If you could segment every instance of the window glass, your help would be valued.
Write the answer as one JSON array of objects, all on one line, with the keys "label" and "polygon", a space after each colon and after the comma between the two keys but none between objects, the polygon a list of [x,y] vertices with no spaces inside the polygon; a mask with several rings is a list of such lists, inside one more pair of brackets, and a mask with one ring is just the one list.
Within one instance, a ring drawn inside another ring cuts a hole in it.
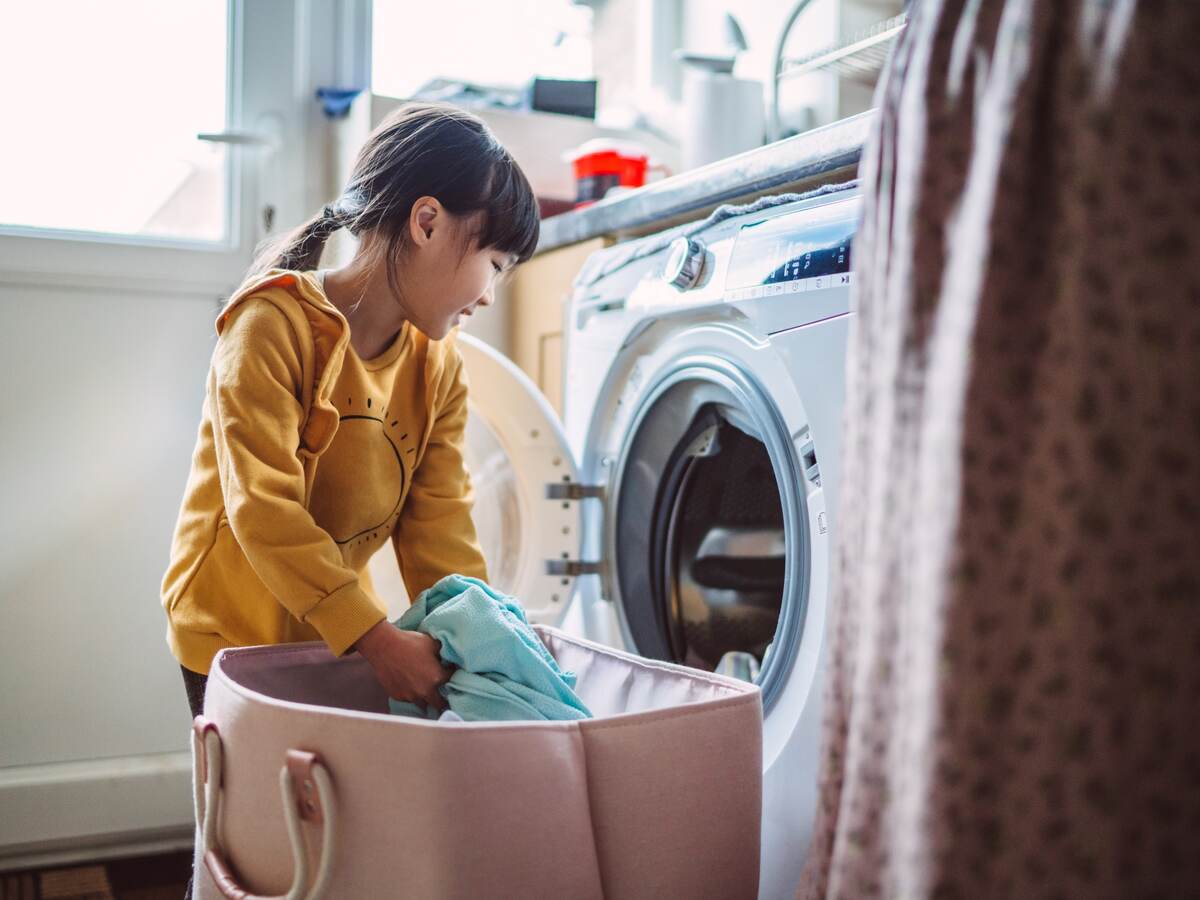
[{"label": "window glass", "polygon": [[226,0],[171,2],[154,0],[42,0],[4,5],[0,20],[7,39],[0,60],[0,77],[8,87],[5,100],[5,138],[0,145],[0,225],[213,241],[224,241],[228,230],[228,154],[225,145],[197,140],[197,133],[225,130],[228,15]]},{"label": "window glass", "polygon": [[501,4],[474,0],[438,0],[432,3],[414,3],[403,0],[376,0],[373,7],[372,92],[393,97],[410,97],[424,84],[439,78],[500,87],[524,87],[534,75],[551,78],[584,79],[592,77],[591,10],[563,0],[510,0]]}]

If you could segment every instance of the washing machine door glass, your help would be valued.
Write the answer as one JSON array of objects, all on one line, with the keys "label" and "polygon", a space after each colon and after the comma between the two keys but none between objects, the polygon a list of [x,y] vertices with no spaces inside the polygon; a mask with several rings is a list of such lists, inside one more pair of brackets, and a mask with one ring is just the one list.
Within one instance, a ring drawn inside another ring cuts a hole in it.
[{"label": "washing machine door glass", "polygon": [[632,646],[642,655],[733,675],[761,684],[767,707],[784,685],[803,630],[809,585],[810,539],[802,476],[787,424],[757,381],[722,358],[696,356],[670,367],[645,390],[620,461],[610,528],[619,611]]},{"label": "washing machine door glass", "polygon": [[458,340],[470,386],[464,454],[475,492],[473,517],[488,566],[490,583],[520,600],[531,620],[555,625],[560,622],[573,593],[574,576],[561,571],[580,556],[581,521],[579,501],[558,496],[549,500],[547,493],[564,494],[578,482],[578,473],[559,419],[536,385],[509,359],[482,341],[460,333]]}]

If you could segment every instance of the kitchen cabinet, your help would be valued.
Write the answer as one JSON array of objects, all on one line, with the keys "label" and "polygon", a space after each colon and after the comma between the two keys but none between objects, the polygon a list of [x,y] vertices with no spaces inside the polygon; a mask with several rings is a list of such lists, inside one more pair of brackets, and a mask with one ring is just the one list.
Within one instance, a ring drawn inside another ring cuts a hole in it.
[{"label": "kitchen cabinet", "polygon": [[509,311],[510,357],[538,385],[560,417],[563,412],[563,384],[562,380],[565,303],[575,277],[590,254],[611,244],[612,240],[606,236],[598,236],[539,254],[515,270],[500,301]]}]

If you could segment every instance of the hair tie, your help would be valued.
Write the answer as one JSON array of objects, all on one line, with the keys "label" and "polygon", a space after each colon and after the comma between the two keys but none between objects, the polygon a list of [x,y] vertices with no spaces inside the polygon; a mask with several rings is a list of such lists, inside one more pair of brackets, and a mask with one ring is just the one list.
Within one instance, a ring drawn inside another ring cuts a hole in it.
[{"label": "hair tie", "polygon": [[311,233],[325,237],[327,237],[335,231],[342,227],[342,222],[339,214],[334,205],[330,204],[324,207],[320,218],[315,221],[311,227]]}]

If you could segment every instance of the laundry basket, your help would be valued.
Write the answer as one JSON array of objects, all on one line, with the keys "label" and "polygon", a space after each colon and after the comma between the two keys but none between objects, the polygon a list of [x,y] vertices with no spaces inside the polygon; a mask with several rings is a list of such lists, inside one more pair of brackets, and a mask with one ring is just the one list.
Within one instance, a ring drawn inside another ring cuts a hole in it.
[{"label": "laundry basket", "polygon": [[320,643],[232,649],[217,655],[208,682],[204,715],[195,720],[193,745],[198,816],[195,897],[384,898],[721,898],[754,898],[758,886],[762,771],[760,692],[755,685],[684,667],[642,659],[541,626],[534,627],[562,668],[578,673],[578,692],[596,718],[569,722],[444,723],[387,715],[387,699],[365,660],[353,654],[337,659]]}]

